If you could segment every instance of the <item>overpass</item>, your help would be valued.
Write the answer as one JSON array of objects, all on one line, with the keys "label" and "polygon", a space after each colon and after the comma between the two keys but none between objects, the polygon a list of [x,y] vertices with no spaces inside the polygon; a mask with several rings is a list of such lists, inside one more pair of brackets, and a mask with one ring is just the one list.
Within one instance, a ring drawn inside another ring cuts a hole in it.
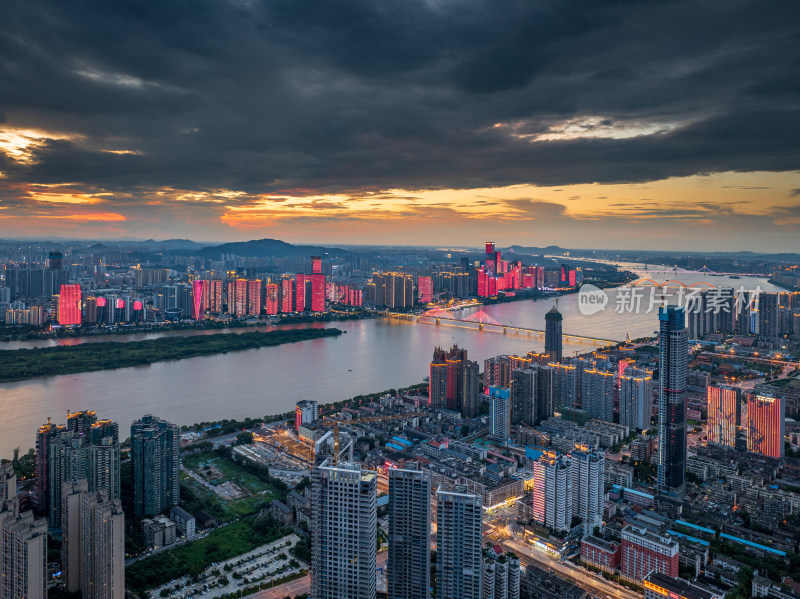
[{"label": "overpass", "polygon": [[[545,331],[541,329],[528,328],[510,324],[503,324],[495,320],[481,309],[476,313],[461,319],[454,317],[451,312],[438,307],[419,314],[410,314],[386,312],[387,316],[391,318],[438,326],[450,326],[469,329],[481,332],[489,332],[527,336],[544,337]],[[562,338],[565,342],[591,345],[595,347],[604,347],[617,344],[620,340],[615,340],[567,333],[563,333]]]}]

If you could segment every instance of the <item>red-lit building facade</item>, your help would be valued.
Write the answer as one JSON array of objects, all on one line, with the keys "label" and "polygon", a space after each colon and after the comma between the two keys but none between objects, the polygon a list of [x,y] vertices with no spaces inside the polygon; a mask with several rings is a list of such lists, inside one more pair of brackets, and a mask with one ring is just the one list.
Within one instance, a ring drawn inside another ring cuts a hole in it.
[{"label": "red-lit building facade", "polygon": [[192,293],[191,318],[195,320],[201,320],[204,316],[206,305],[203,300],[208,298],[208,285],[209,281],[205,280],[194,280],[192,283]]},{"label": "red-lit building facade", "polygon": [[265,311],[267,315],[274,315],[278,314],[280,310],[279,291],[279,286],[274,283],[267,283],[265,287]]},{"label": "red-lit building facade", "polygon": [[735,447],[737,431],[741,421],[741,388],[720,385],[718,386],[712,385],[707,388],[707,434],[708,442],[731,447]]},{"label": "red-lit building facade", "polygon": [[779,459],[784,458],[785,416],[785,397],[771,397],[763,395],[749,394],[747,400],[747,451]]},{"label": "red-lit building facade", "polygon": [[433,301],[433,279],[429,276],[418,276],[418,297],[419,303],[424,304],[429,303]]},{"label": "red-lit building facade", "polygon": [[679,545],[673,538],[658,535],[647,529],[629,526],[622,530],[621,559],[621,573],[623,577],[637,584],[641,584],[643,578],[653,571],[658,572],[675,579],[679,573]]},{"label": "red-lit building facade", "polygon": [[501,258],[501,252],[495,249],[494,242],[486,242],[486,256],[483,264],[477,268],[477,296],[482,297],[494,297],[501,291],[508,292],[513,292],[514,290],[540,288],[544,286],[544,268],[535,266],[523,267],[520,261],[510,262]]},{"label": "red-lit building facade", "polygon": [[81,325],[82,308],[81,301],[82,299],[80,284],[61,284],[58,302],[58,322],[62,325]]}]

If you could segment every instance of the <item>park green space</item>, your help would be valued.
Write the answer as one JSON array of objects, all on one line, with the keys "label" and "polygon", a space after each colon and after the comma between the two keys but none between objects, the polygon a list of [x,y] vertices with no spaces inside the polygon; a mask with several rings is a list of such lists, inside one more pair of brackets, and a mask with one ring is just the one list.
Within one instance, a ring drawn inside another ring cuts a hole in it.
[{"label": "park green space", "polygon": [[342,331],[335,328],[308,328],[263,332],[229,333],[189,336],[170,336],[147,340],[124,342],[107,342],[89,343],[67,346],[43,347],[0,351],[0,383],[53,375],[67,374],[145,365],[157,362],[239,351],[340,335]]}]

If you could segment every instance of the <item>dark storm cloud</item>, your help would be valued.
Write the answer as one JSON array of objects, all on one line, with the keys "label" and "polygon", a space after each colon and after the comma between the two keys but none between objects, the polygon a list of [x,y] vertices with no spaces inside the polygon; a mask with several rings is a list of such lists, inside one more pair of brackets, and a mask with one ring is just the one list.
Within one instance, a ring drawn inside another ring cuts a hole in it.
[{"label": "dark storm cloud", "polygon": [[[46,183],[73,182],[119,191],[165,187],[193,190],[230,189],[253,193],[300,188],[325,191],[364,189],[488,186],[528,182],[551,185],[590,182],[632,182],[719,171],[795,170],[800,164],[796,133],[799,129],[797,3],[793,1],[672,2],[412,0],[280,0],[75,2],[11,0],[0,5],[0,123],[69,134],[69,139],[51,140],[34,151],[29,163],[0,159],[0,170],[9,181]],[[661,132],[624,139],[581,138],[531,142],[553,125],[578,118],[581,134],[656,124]]]}]

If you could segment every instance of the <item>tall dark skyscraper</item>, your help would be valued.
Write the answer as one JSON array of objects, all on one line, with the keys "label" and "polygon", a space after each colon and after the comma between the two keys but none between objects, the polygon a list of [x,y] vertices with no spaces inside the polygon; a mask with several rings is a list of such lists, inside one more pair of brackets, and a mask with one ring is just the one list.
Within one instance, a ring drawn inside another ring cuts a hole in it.
[{"label": "tall dark skyscraper", "polygon": [[545,314],[545,353],[549,354],[551,360],[558,362],[562,362],[562,323],[563,317],[555,305]]},{"label": "tall dark skyscraper", "polygon": [[388,471],[390,500],[389,508],[388,599],[425,599],[429,596],[430,580],[431,478],[421,471],[398,469],[393,468]]},{"label": "tall dark skyscraper", "polygon": [[457,487],[455,492],[444,491],[440,488],[437,492],[437,597],[468,599],[481,599],[482,568],[481,534],[482,526],[482,497],[466,493],[464,487]]},{"label": "tall dark skyscraper", "polygon": [[131,426],[131,458],[133,463],[134,483],[134,507],[136,515],[156,515],[168,508],[179,503],[179,477],[180,465],[179,432],[176,425],[150,415],[145,415],[139,420],[133,422]]},{"label": "tall dark skyscraper", "polygon": [[685,483],[686,451],[686,424],[685,420],[686,400],[686,388],[688,361],[688,338],[685,323],[685,312],[683,308],[675,306],[664,306],[659,309],[659,389],[658,422],[659,445],[658,456],[658,493],[683,497]]}]

